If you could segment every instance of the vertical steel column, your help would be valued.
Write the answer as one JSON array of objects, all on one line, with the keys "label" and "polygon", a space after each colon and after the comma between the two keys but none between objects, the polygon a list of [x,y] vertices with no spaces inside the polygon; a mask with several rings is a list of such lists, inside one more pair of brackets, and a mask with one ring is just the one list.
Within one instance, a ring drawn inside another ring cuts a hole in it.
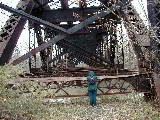
[{"label": "vertical steel column", "polygon": [[[29,50],[30,52],[31,44],[31,31],[29,25],[28,23],[28,25],[29,37]],[[29,69],[31,70],[31,56],[29,59]],[[30,72],[31,72],[32,71],[30,71]]]},{"label": "vertical steel column", "polygon": [[[35,49],[36,45],[36,40],[35,31],[33,30],[33,26],[32,22],[29,21],[28,27],[29,33],[29,51],[32,51],[30,50]],[[31,73],[33,70],[33,69],[37,68],[37,63],[35,62],[39,59],[37,59],[37,55],[34,55],[30,57],[29,60],[29,68]]]},{"label": "vertical steel column", "polygon": [[153,80],[154,80],[155,88],[156,93],[158,102],[160,103],[160,59],[158,53],[159,48],[159,44],[157,44],[156,39],[155,37],[159,36],[160,32],[159,34],[159,29],[160,29],[158,25],[160,25],[160,24],[158,24],[160,21],[157,21],[159,20],[155,17],[159,17],[158,14],[159,11],[157,11],[157,7],[160,3],[158,3],[158,0],[157,3],[155,1],[151,0],[147,0],[147,3],[148,15],[151,25],[152,28],[157,29],[156,34],[157,36],[154,37],[154,35],[151,39],[151,50],[154,52],[151,54],[155,54],[152,56],[152,60],[154,63],[154,69],[153,67],[154,71]]},{"label": "vertical steel column", "polygon": [[122,25],[123,23],[121,21],[120,30],[120,39],[121,43],[120,43],[122,46],[121,51],[120,49],[121,53],[121,59],[122,59],[120,63],[121,64],[122,64],[121,68],[124,69],[124,41],[122,33],[123,35],[122,31],[123,31]]},{"label": "vertical steel column", "polygon": [[[38,45],[39,46],[44,43],[44,42],[41,29],[40,27],[41,26],[35,23],[34,24],[34,30],[36,34],[37,41]],[[40,50],[40,54],[42,65],[42,69],[45,70],[46,70],[46,66],[47,56],[46,50],[42,50],[41,52]]]},{"label": "vertical steel column", "polygon": [[116,30],[115,32],[117,25],[113,22],[115,21],[111,21],[110,24],[111,24],[110,29],[110,38],[111,36],[110,43],[110,61],[113,65],[114,64],[115,54],[115,47],[117,43],[116,37],[117,38],[116,34]]}]

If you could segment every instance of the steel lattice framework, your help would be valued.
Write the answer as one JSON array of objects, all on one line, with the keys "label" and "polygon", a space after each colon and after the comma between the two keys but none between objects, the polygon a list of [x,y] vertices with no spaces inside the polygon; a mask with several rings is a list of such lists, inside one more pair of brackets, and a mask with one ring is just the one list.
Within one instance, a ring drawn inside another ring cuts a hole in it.
[{"label": "steel lattice framework", "polygon": [[[72,94],[67,90],[74,86],[78,89],[83,88],[87,86],[86,79],[89,70],[94,70],[99,80],[97,84],[98,86],[98,95],[123,94],[133,92],[133,90],[137,92],[144,92],[145,98],[157,98],[160,100],[160,30],[160,2],[157,0],[147,0],[147,13],[141,3],[141,11],[145,12],[148,23],[146,24],[143,19],[132,4],[132,0],[24,0],[20,0],[16,9],[14,9],[0,2],[0,8],[9,12],[12,13],[5,25],[1,28],[0,37],[0,65],[4,65],[9,62],[16,45],[16,44],[26,22],[28,20],[29,38],[29,47],[28,45],[29,52],[21,56],[13,61],[13,65],[17,65],[27,59],[31,74],[27,74],[20,80],[12,81],[12,84],[24,82],[28,80],[34,81],[36,83],[44,83],[43,86],[48,89],[52,89],[54,92],[56,97],[72,97],[85,96],[88,94],[81,92],[77,94]],[[35,92],[37,88],[33,84],[27,89],[24,83],[21,92],[30,91],[31,87]],[[76,67],[82,65],[84,67]]]}]

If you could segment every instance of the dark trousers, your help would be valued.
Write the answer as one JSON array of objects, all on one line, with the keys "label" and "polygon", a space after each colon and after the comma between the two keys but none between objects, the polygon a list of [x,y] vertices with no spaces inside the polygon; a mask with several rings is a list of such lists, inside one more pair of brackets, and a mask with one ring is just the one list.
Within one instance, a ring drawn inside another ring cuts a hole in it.
[{"label": "dark trousers", "polygon": [[97,90],[92,90],[94,91],[88,91],[89,96],[90,100],[90,105],[92,106],[96,106],[96,102]]}]

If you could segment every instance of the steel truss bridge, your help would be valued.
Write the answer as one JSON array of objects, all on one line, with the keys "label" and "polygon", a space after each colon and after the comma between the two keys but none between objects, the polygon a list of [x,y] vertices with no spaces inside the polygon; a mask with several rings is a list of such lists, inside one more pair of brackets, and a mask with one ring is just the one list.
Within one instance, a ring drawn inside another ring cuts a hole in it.
[{"label": "steel truss bridge", "polygon": [[[23,63],[27,60],[27,64],[31,73],[27,73],[17,80],[12,80],[12,84],[22,83],[23,87],[20,91],[24,92],[31,91],[30,88],[34,91],[38,88],[32,85],[28,89],[24,83],[29,80],[38,84],[43,82],[44,88],[54,90],[54,97],[76,97],[87,96],[87,93],[82,91],[83,89],[87,87],[86,77],[89,71],[93,70],[98,77],[97,87],[98,85],[98,95],[106,95],[132,93],[133,91],[138,92],[143,92],[145,97],[148,99],[156,99],[160,102],[160,2],[157,0],[147,0],[147,8],[146,17],[148,21],[147,26],[146,24],[133,5],[131,0],[20,0],[15,9],[1,2],[0,5],[1,10],[10,12],[11,14],[3,27],[1,25],[0,38],[0,65],[2,66],[9,63],[17,43],[26,23],[28,23],[29,37],[25,39],[29,42],[28,49],[29,51],[25,54],[13,60],[12,64],[17,65]],[[72,94],[76,87],[80,93]],[[141,11],[145,12],[144,7],[141,7]],[[2,11],[0,14],[4,14]]]}]

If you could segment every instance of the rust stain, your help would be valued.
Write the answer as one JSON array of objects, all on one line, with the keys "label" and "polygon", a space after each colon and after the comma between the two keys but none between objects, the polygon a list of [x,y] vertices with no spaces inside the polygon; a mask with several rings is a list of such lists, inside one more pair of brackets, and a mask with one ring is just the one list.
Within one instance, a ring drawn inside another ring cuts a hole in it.
[{"label": "rust stain", "polygon": [[35,49],[33,49],[32,51],[31,49],[31,54],[34,55],[39,52]]}]

